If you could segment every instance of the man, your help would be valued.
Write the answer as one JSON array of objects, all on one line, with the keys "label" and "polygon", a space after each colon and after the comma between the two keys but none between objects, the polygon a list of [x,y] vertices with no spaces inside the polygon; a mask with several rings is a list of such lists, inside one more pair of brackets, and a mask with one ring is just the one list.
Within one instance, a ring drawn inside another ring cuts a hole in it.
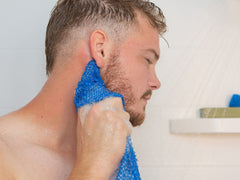
[{"label": "man", "polygon": [[[161,86],[154,69],[160,54],[159,43],[159,38],[166,30],[165,20],[161,10],[152,3],[142,0],[59,0],[53,11],[47,28],[46,41],[47,73],[49,77],[39,94],[28,104],[24,107],[0,118],[0,179],[35,180],[41,179],[56,180],[75,180],[108,179],[116,169],[124,153],[127,136],[132,132],[123,119],[129,119],[134,127],[143,123],[146,103],[151,97],[152,92]],[[109,89],[122,94],[125,100],[126,113],[122,108],[121,100],[117,98],[106,99],[94,105],[88,112],[82,122],[84,108],[79,109],[78,114],[74,105],[74,92],[88,62],[94,59],[101,72],[101,76]]]}]

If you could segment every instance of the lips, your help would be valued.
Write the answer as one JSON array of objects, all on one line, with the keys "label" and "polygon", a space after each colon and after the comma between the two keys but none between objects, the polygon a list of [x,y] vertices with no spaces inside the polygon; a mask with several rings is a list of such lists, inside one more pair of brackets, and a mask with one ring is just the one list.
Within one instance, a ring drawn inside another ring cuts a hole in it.
[{"label": "lips", "polygon": [[147,100],[147,101],[151,99],[152,94],[152,90],[149,90],[147,91],[143,94],[142,99]]},{"label": "lips", "polygon": [[151,95],[147,96],[142,98],[146,100],[147,100],[147,101],[151,99]]}]

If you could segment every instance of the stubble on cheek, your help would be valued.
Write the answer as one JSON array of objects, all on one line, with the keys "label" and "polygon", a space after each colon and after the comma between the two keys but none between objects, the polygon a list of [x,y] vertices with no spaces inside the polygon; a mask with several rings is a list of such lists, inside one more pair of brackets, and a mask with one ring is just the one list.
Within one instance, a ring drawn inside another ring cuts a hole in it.
[{"label": "stubble on cheek", "polygon": [[125,105],[125,106],[129,106],[135,103],[136,101],[134,97],[134,94],[132,90],[132,87],[129,81],[125,76],[125,73],[121,66],[120,62],[118,60],[118,56],[111,55],[111,59],[105,70],[103,70],[102,74],[102,78],[105,83],[105,87],[109,89],[110,91],[114,92],[119,93],[124,97]]},{"label": "stubble on cheek", "polygon": [[[142,124],[144,120],[145,116],[145,113],[141,113],[137,112],[134,108],[130,108],[133,107],[135,103],[136,105],[136,99],[134,95],[132,86],[129,80],[129,79],[126,78],[124,70],[118,60],[118,56],[116,55],[112,55],[111,58],[106,66],[106,68],[102,70],[102,78],[105,83],[105,87],[109,89],[109,90],[113,92],[120,93],[124,98],[126,111],[130,114],[130,121],[133,126],[138,126]],[[145,112],[145,108],[144,106],[144,110]]]}]

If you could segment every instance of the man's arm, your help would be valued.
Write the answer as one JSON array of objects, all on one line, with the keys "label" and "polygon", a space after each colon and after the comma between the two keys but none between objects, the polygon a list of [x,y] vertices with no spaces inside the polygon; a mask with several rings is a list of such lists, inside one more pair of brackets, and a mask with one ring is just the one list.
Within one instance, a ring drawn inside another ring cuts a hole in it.
[{"label": "man's arm", "polygon": [[76,163],[70,176],[68,180],[105,180],[109,179],[114,172],[117,168],[125,151],[126,141],[127,136],[131,133],[131,129],[123,120],[129,120],[129,114],[123,110],[121,98],[109,98],[93,106],[89,111],[85,117],[84,122],[80,118],[83,111],[82,107],[79,111],[79,115],[77,129],[77,154]]}]

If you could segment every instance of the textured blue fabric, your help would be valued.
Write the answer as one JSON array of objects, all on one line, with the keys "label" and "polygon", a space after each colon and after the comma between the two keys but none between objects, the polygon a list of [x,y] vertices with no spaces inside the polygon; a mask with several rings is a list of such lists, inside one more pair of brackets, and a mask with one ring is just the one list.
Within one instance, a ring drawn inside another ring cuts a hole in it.
[{"label": "textured blue fabric", "polygon": [[230,102],[229,107],[240,107],[240,95],[234,94],[231,99]]},{"label": "textured blue fabric", "polygon": [[[111,97],[122,97],[123,107],[124,109],[124,100],[122,95],[118,93],[112,92],[105,87],[105,84],[101,78],[100,73],[100,71],[96,64],[95,60],[91,60],[86,67],[84,74],[82,76],[81,80],[78,84],[78,87],[76,88],[74,102],[77,109],[87,104],[93,104],[103,100],[106,98]],[[119,168],[117,170],[117,175],[116,180],[141,180],[137,164],[137,161],[136,156],[131,142],[131,138],[129,135],[127,138],[127,142],[125,152],[120,164]]]}]

